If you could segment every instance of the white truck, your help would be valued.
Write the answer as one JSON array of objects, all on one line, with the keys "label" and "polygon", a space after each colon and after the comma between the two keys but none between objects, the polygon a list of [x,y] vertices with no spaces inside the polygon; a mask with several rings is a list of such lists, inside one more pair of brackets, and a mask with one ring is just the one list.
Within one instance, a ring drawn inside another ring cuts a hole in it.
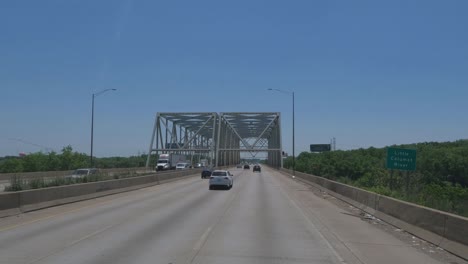
[{"label": "white truck", "polygon": [[169,153],[171,154],[160,154],[156,167],[156,171],[175,169],[177,163],[185,162],[187,160],[186,159],[185,155],[177,154]]}]

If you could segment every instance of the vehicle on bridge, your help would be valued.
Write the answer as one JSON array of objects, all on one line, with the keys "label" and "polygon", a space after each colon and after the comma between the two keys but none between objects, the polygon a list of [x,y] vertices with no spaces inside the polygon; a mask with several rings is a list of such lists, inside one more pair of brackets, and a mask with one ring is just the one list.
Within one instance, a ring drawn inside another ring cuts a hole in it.
[{"label": "vehicle on bridge", "polygon": [[177,163],[176,166],[176,170],[181,170],[190,169],[191,167],[192,166],[188,163]]},{"label": "vehicle on bridge", "polygon": [[250,169],[250,165],[249,164],[245,164],[244,167],[244,169]]},{"label": "vehicle on bridge", "polygon": [[175,154],[171,153],[169,154],[161,154],[158,159],[156,167],[156,171],[168,170],[172,169],[176,169],[177,162],[178,163],[182,163],[186,161],[186,159],[185,155]]},{"label": "vehicle on bridge", "polygon": [[207,159],[200,159],[200,163],[202,167],[208,166],[209,164]]},{"label": "vehicle on bridge", "polygon": [[210,178],[210,177],[212,173],[212,168],[206,167],[204,167],[201,173],[201,177],[202,179],[209,178]]},{"label": "vehicle on bridge", "polygon": [[209,182],[209,190],[212,190],[218,188],[222,188],[231,189],[233,185],[233,176],[229,171],[223,170],[214,170],[211,175]]},{"label": "vehicle on bridge", "polygon": [[256,164],[258,165],[254,165],[253,168],[253,172],[257,172],[255,171],[260,172],[261,172],[261,168],[260,165]]}]

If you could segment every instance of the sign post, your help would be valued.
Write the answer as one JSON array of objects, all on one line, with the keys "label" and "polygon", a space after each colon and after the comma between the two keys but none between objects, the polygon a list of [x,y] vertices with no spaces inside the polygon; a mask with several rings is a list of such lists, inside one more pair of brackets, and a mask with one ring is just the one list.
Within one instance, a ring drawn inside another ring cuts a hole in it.
[{"label": "sign post", "polygon": [[393,170],[395,169],[405,171],[406,177],[406,196],[409,197],[409,176],[408,171],[416,171],[416,150],[408,149],[388,147],[387,150],[387,168],[391,170],[390,185],[390,189],[392,189],[393,183]]},{"label": "sign post", "polygon": [[390,147],[388,148],[387,149],[387,168],[390,169],[394,169],[406,171],[414,171],[416,168],[416,150],[409,149],[395,148]]}]

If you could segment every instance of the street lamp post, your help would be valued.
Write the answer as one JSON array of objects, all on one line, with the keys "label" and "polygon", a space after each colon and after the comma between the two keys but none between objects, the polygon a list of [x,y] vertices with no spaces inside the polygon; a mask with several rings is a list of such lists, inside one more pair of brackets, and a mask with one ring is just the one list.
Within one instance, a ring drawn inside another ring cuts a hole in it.
[{"label": "street lamp post", "polygon": [[272,91],[276,91],[291,94],[292,96],[292,142],[293,160],[292,168],[293,170],[293,177],[295,177],[295,98],[294,91],[287,91],[278,89],[274,89],[270,88],[268,90]]},{"label": "street lamp post", "polygon": [[93,139],[94,121],[94,103],[95,97],[108,91],[116,91],[116,89],[105,89],[101,91],[96,93],[93,93],[92,96],[92,109],[91,128],[91,141],[90,160],[90,167],[93,167]]}]

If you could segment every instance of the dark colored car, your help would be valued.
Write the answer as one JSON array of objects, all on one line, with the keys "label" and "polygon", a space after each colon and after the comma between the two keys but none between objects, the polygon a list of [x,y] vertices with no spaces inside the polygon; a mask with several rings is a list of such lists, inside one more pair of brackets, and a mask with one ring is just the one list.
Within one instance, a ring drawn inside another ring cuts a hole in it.
[{"label": "dark colored car", "polygon": [[202,172],[201,173],[201,177],[202,179],[209,178],[210,178],[211,174],[212,174],[212,170],[209,168],[204,168]]},{"label": "dark colored car", "polygon": [[250,169],[250,168],[249,164],[245,164],[244,167],[244,169]]},{"label": "dark colored car", "polygon": [[253,170],[253,172],[257,172],[255,171],[261,172],[261,167],[258,165],[254,165]]}]

